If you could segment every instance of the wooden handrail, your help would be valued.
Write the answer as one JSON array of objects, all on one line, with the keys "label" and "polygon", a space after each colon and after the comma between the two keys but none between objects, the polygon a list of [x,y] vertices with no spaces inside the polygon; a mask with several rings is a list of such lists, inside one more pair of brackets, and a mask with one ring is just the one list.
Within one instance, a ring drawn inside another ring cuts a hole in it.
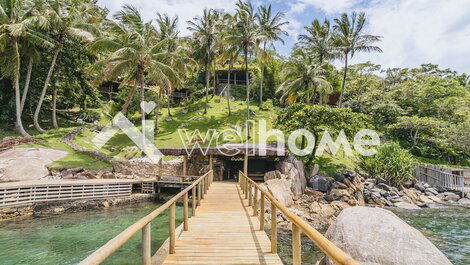
[{"label": "wooden handrail", "polygon": [[[150,264],[151,246],[149,246],[150,238],[150,225],[152,221],[168,208],[170,208],[170,252],[174,252],[175,228],[175,205],[177,201],[183,197],[184,199],[184,210],[188,211],[187,202],[187,194],[191,191],[193,196],[192,200],[196,200],[195,196],[194,198],[196,185],[199,188],[204,185],[204,189],[208,189],[213,179],[213,171],[211,170],[200,177],[190,185],[169,200],[161,206],[126,229],[105,244],[79,263],[81,265],[92,265],[99,264],[106,260],[111,255],[115,252],[140,230],[142,230],[142,251],[143,255],[142,260],[142,264]],[[184,214],[184,220],[185,228],[188,228],[188,212]],[[198,189],[199,193],[202,189]]]},{"label": "wooden handrail", "polygon": [[[239,185],[244,193],[249,196],[249,205],[255,208],[256,202],[252,202],[251,198],[252,194],[251,190],[253,187],[261,192],[262,209],[264,209],[264,196],[271,202],[271,232],[272,252],[277,253],[277,227],[276,215],[275,213],[277,209],[281,211],[286,218],[293,224],[293,265],[301,265],[301,259],[299,233],[303,233],[315,243],[320,249],[325,254],[333,260],[336,264],[345,265],[360,265],[353,258],[335,245],[309,224],[301,218],[290,211],[278,201],[267,191],[262,188],[255,182],[249,178],[241,171],[239,171]],[[264,219],[264,212],[259,215]]]}]

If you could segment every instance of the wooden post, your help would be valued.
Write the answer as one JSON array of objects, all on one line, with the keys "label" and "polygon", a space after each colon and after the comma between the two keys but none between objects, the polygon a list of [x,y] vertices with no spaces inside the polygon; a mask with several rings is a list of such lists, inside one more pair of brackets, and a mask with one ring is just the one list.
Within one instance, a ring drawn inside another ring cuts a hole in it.
[{"label": "wooden post", "polygon": [[175,252],[175,240],[176,242],[175,233],[175,228],[176,208],[175,203],[172,203],[171,207],[170,205],[169,223],[170,247],[169,252],[170,254],[174,254]]},{"label": "wooden post", "polygon": [[250,206],[254,205],[252,203],[252,187],[251,182],[248,187],[249,191],[248,189],[248,201],[249,199],[248,205]]},{"label": "wooden post", "polygon": [[199,183],[197,186],[198,191],[197,192],[197,206],[200,206],[200,203],[202,198],[200,197],[202,197],[201,194],[201,185],[203,184]]},{"label": "wooden post", "polygon": [[246,148],[245,152],[246,152],[244,159],[244,173],[247,178],[248,176],[248,158],[249,160],[248,155],[248,151]]},{"label": "wooden post", "polygon": [[247,180],[245,176],[244,179],[245,177],[245,199],[248,199],[249,188],[249,184],[248,179]]},{"label": "wooden post", "polygon": [[144,226],[142,230],[142,264],[147,265],[151,265],[151,224],[150,222]]},{"label": "wooden post", "polygon": [[253,208],[253,216],[257,216],[258,214],[258,189],[255,185],[254,189],[254,193]]},{"label": "wooden post", "polygon": [[210,182],[214,181],[213,180],[213,156],[211,154],[209,157],[209,170],[212,171],[212,173],[210,173],[211,177],[210,178]]},{"label": "wooden post", "polygon": [[195,185],[192,189],[192,216],[196,216],[196,205],[197,201],[196,194],[196,187]]},{"label": "wooden post", "polygon": [[301,231],[299,227],[296,224],[292,223],[292,243],[293,265],[301,265]]},{"label": "wooden post", "polygon": [[201,199],[204,199],[205,189],[205,178],[203,178],[201,182]]},{"label": "wooden post", "polygon": [[[189,156],[185,155],[183,157],[183,164],[182,173],[185,178],[187,175],[187,165],[188,157]],[[183,179],[185,179],[184,177]]]},{"label": "wooden post", "polygon": [[265,218],[265,198],[263,193],[261,193],[260,204],[260,215],[259,219],[260,225],[260,230],[262,231],[264,230]]},{"label": "wooden post", "polygon": [[188,231],[189,226],[188,219],[189,212],[188,205],[188,193],[187,191],[184,195],[184,213],[184,231]]},{"label": "wooden post", "polygon": [[271,252],[272,254],[276,254],[277,252],[277,221],[276,206],[271,201]]}]

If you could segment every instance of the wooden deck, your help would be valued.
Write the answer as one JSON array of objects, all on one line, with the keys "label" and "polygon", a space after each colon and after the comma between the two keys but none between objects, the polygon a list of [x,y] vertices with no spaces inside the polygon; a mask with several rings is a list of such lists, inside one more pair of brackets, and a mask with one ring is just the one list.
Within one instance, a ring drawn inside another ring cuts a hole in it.
[{"label": "wooden deck", "polygon": [[176,253],[168,255],[163,264],[237,264],[283,264],[281,260],[277,254],[271,254],[271,243],[265,232],[259,230],[259,222],[257,217],[253,217],[251,207],[248,207],[248,201],[243,199],[241,192],[235,182],[214,182],[205,197],[201,202],[201,206],[197,208],[196,215],[189,219],[189,231],[184,231],[176,241]]}]

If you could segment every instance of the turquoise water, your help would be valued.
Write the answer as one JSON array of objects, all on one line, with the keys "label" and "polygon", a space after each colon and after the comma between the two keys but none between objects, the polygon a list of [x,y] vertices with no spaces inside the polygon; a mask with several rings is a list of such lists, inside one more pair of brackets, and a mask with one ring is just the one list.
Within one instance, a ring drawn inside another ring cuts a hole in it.
[{"label": "turquoise water", "polygon": [[454,265],[466,265],[470,264],[470,209],[460,208],[443,208],[441,209],[424,209],[412,211],[413,210],[394,210],[395,213],[409,224],[422,232],[426,237],[432,241],[434,245],[444,253]]},{"label": "turquoise water", "polygon": [[[460,208],[441,208],[439,209],[403,210],[393,208],[393,212],[396,214],[410,225],[419,230],[440,250],[445,254],[454,265],[470,265],[470,209]],[[313,265],[325,255],[307,238],[302,237],[302,265]],[[279,248],[279,254],[285,265],[292,264],[291,236],[291,232],[283,232],[278,236]],[[326,229],[319,232],[325,233]]]},{"label": "turquoise water", "polygon": [[[4,265],[33,264],[49,265],[58,264],[76,264],[109,240],[142,217],[146,215],[160,205],[152,203],[141,203],[136,205],[121,207],[112,207],[108,209],[37,218],[30,218],[25,220],[4,222],[0,223],[0,264]],[[117,252],[112,255],[104,264],[133,264],[140,263],[141,257],[141,233],[139,232]],[[156,251],[168,236],[169,219],[168,210],[152,223],[152,250]],[[177,207],[177,225],[182,222],[183,214],[182,207]]]},{"label": "turquoise water", "polygon": [[[108,209],[37,218],[30,218],[25,220],[5,222],[0,223],[0,264],[4,265],[23,264],[39,264],[43,265],[62,264],[76,264],[127,227],[159,206],[153,203],[142,203],[134,205],[121,207],[112,207]],[[443,209],[423,209],[418,211],[394,210],[394,212],[408,223],[422,232],[456,265],[470,265],[470,210],[458,208],[445,208]],[[103,264],[137,264],[141,261],[140,231],[133,238]],[[168,210],[152,223],[152,251],[156,251],[168,236]],[[323,254],[306,238],[302,239],[302,253],[303,265],[314,264],[321,258]],[[290,233],[279,234],[279,253],[285,264],[291,264],[291,248]],[[177,207],[177,225],[181,223],[183,215],[182,207]]]}]

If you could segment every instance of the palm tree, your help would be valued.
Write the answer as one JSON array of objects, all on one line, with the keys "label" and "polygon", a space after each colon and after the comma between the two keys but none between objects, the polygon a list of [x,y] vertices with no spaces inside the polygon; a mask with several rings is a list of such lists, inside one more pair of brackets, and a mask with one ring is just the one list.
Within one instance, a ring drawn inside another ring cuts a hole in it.
[{"label": "palm tree", "polygon": [[[178,37],[179,31],[177,30],[178,24],[178,17],[171,18],[168,14],[163,14],[157,13],[157,17],[156,21],[158,26],[158,33],[160,41],[167,40],[168,44],[166,48],[168,52],[175,52],[178,47]],[[167,100],[167,104],[168,116],[172,116],[170,111],[171,103],[172,90],[171,86],[166,88]]]},{"label": "palm tree", "polygon": [[218,17],[217,12],[212,9],[204,9],[203,16],[201,17],[196,17],[191,21],[187,21],[188,25],[187,29],[193,32],[193,37],[201,46],[204,50],[206,59],[205,60],[205,78],[206,84],[205,88],[206,96],[206,102],[204,112],[204,114],[207,114],[208,102],[208,97],[210,78],[210,71],[212,59],[212,54],[215,43],[216,38],[219,32],[219,28],[217,23]]},{"label": "palm tree", "polygon": [[230,98],[231,94],[230,89],[231,91],[231,74],[233,66],[237,60],[239,53],[239,49],[236,43],[231,43],[229,40],[231,34],[235,32],[234,26],[236,22],[235,17],[229,14],[225,14],[224,19],[224,23],[225,27],[221,35],[221,42],[224,47],[221,57],[222,61],[228,63],[228,83],[226,87],[227,90],[226,93],[228,112],[229,117],[231,115]]},{"label": "palm tree", "polygon": [[343,13],[340,18],[334,19],[335,23],[334,27],[335,32],[334,41],[336,47],[342,52],[342,56],[345,62],[344,67],[343,79],[341,93],[339,101],[339,106],[342,107],[345,85],[347,76],[348,60],[349,55],[353,57],[356,52],[383,52],[380,48],[372,45],[372,44],[381,40],[380,36],[365,34],[363,32],[366,20],[364,12],[359,13],[353,12],[349,17],[347,13]]},{"label": "palm tree", "polygon": [[16,114],[16,119],[15,126],[17,131],[24,137],[31,137],[24,129],[21,118],[22,108],[22,102],[20,89],[19,85],[20,79],[21,57],[20,44],[31,43],[46,46],[50,44],[45,36],[34,30],[36,28],[45,28],[47,24],[44,16],[40,15],[42,8],[42,3],[35,1],[25,1],[3,0],[0,3],[0,53],[1,77],[12,79],[15,92]]},{"label": "palm tree", "polygon": [[247,138],[249,138],[249,126],[248,122],[250,119],[250,77],[248,69],[248,58],[250,54],[255,52],[262,38],[260,34],[258,25],[256,23],[257,15],[254,11],[252,4],[239,0],[236,5],[237,5],[237,11],[235,17],[236,21],[234,31],[227,39],[232,43],[238,43],[238,47],[243,53],[245,61],[246,83],[246,94],[247,116]]},{"label": "palm tree", "polygon": [[283,100],[290,104],[294,103],[301,99],[307,103],[314,104],[319,91],[320,95],[331,92],[332,88],[331,84],[327,81],[325,76],[326,72],[323,65],[318,62],[315,58],[303,50],[299,49],[294,51],[291,61],[287,65],[285,71],[286,80],[281,84],[277,90],[278,93],[282,93],[281,100]]},{"label": "palm tree", "polygon": [[[44,84],[34,115],[34,125],[37,130],[41,132],[45,131],[39,124],[39,116],[46,93],[52,76],[58,62],[60,61],[59,56],[65,41],[68,38],[81,41],[92,41],[97,30],[92,23],[87,23],[87,19],[94,16],[97,11],[96,7],[92,1],[53,0],[47,1],[49,8],[46,13],[46,14],[52,27],[52,34],[56,44],[53,53],[52,61],[47,75]],[[58,125],[56,117],[56,110],[57,88],[55,88],[53,94],[53,101],[52,120],[54,128],[58,128]]]},{"label": "palm tree", "polygon": [[267,45],[274,47],[274,42],[279,41],[284,44],[283,39],[279,36],[283,35],[288,36],[288,33],[281,28],[289,24],[287,21],[283,21],[285,14],[281,12],[278,12],[273,16],[271,4],[267,6],[260,6],[258,10],[258,22],[260,33],[262,37],[263,48],[261,54],[261,61],[262,67],[260,85],[260,99],[259,106],[262,106],[263,100],[263,85],[265,69],[265,64],[269,55],[266,51]]},{"label": "palm tree", "polygon": [[[164,88],[170,88],[181,83],[178,70],[182,68],[183,61],[181,59],[179,54],[168,50],[170,39],[159,40],[157,32],[151,22],[144,22],[139,11],[134,6],[128,5],[124,5],[121,11],[113,16],[118,21],[108,21],[107,26],[110,34],[97,40],[89,46],[92,50],[111,53],[105,58],[95,63],[92,69],[104,69],[101,78],[105,80],[121,80],[120,88],[125,87],[130,85],[132,87],[122,108],[123,112],[126,112],[129,105],[137,90],[137,86],[140,86],[141,98],[141,102],[145,101],[145,84],[146,80],[153,82],[156,86]],[[142,108],[142,121],[145,121],[145,112]]]}]

